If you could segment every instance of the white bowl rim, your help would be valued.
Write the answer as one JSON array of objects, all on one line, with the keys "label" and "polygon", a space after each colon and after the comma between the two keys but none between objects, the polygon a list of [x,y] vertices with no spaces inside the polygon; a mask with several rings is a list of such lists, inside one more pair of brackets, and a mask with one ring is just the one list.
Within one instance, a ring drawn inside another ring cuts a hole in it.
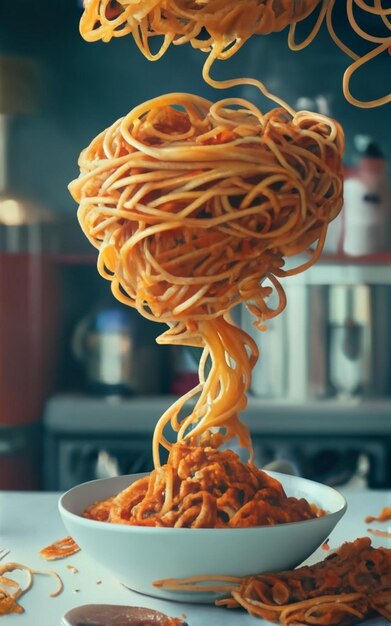
[{"label": "white bowl rim", "polygon": [[136,480],[150,474],[150,472],[124,475],[109,478],[97,479],[78,484],[68,490],[60,496],[58,503],[58,508],[61,516],[75,520],[82,526],[91,527],[92,524],[104,531],[126,533],[137,531],[142,534],[156,534],[157,529],[160,533],[188,533],[191,531],[214,534],[219,531],[224,531],[224,535],[236,533],[239,531],[249,533],[259,533],[261,528],[265,532],[272,532],[275,528],[295,526],[299,524],[304,525],[313,524],[320,520],[331,519],[336,515],[339,519],[346,512],[347,506],[347,502],[344,496],[335,488],[309,479],[298,476],[292,476],[273,471],[263,470],[272,477],[283,482],[284,478],[290,480],[299,481],[300,484],[319,488],[326,491],[338,499],[339,503],[335,510],[320,517],[271,525],[246,527],[224,528],[180,528],[156,526],[145,526],[106,522],[85,518],[81,515],[72,512],[65,506],[64,501],[73,493],[82,487],[110,481],[115,481],[115,479],[129,479],[129,485]]}]

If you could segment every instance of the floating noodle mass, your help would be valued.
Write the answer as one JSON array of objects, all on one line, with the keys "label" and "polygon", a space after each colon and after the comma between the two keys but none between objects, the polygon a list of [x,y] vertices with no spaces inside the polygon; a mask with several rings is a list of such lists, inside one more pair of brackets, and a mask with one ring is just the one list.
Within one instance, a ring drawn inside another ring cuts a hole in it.
[{"label": "floating noodle mass", "polygon": [[218,450],[207,447],[194,447],[177,443],[172,449],[167,464],[154,470],[150,476],[143,477],[118,494],[115,498],[92,504],[83,514],[86,518],[115,523],[145,526],[162,526],[180,528],[228,528],[271,525],[312,519],[324,513],[301,498],[287,497],[281,483],[250,463],[244,464],[232,450]]},{"label": "floating noodle mass", "polygon": [[[299,112],[291,116],[286,110],[276,109],[264,114],[246,100],[227,99],[213,104],[202,98],[187,94],[169,94],[142,104],[98,136],[80,156],[80,177],[70,184],[70,192],[79,204],[79,223],[92,244],[99,249],[98,269],[111,282],[113,294],[122,302],[135,308],[148,319],[166,323],[170,326],[157,342],[203,347],[199,368],[200,384],[176,402],[161,418],[155,430],[153,445],[155,466],[159,466],[159,444],[170,450],[172,446],[162,432],[169,424],[177,435],[177,442],[217,446],[237,436],[241,445],[251,450],[250,434],[237,415],[246,405],[246,394],[258,354],[255,342],[229,319],[230,309],[245,302],[259,326],[285,308],[285,296],[278,279],[305,270],[320,256],[329,223],[341,210],[343,181],[342,158],[344,143],[342,130],[336,122],[319,114]],[[266,300],[273,288],[262,284],[267,277],[280,296],[276,310],[269,309]],[[283,269],[285,257],[292,257],[307,251],[311,255],[291,269]],[[189,415],[179,415],[187,401],[197,395],[198,399]]]},{"label": "floating noodle mass", "polygon": [[[307,17],[319,3],[319,0],[238,0],[147,0],[143,2],[139,0],[85,0],[83,13],[80,23],[80,33],[87,42],[101,40],[107,42],[116,37],[132,34],[137,45],[143,54],[150,60],[160,59],[171,43],[178,46],[188,42],[194,47],[206,51],[212,51],[213,57],[226,59],[233,55],[252,34],[267,34],[281,31],[287,26]],[[153,53],[150,48],[150,40],[160,36],[164,38],[158,51]]]},{"label": "floating noodle mass", "polygon": [[232,608],[243,607],[252,615],[287,626],[291,624],[312,625],[345,626],[362,621],[372,616],[381,616],[391,622],[391,550],[386,548],[372,548],[370,538],[359,538],[353,542],[344,544],[335,552],[328,556],[322,561],[311,566],[304,566],[288,571],[262,574],[243,578],[218,576],[212,577],[198,577],[180,580],[170,579],[154,582],[155,586],[173,590],[201,592],[216,590],[221,593],[230,594],[230,598],[216,601],[218,605]]},{"label": "floating noodle mass", "polygon": [[[229,81],[214,81],[210,75],[210,69],[215,59],[225,60],[232,57],[253,34],[266,35],[289,27],[288,43],[291,50],[301,50],[306,47],[315,39],[323,22],[327,25],[330,36],[338,47],[351,58],[352,62],[344,74],[343,89],[346,99],[353,105],[365,108],[375,107],[391,102],[391,93],[369,101],[362,101],[353,96],[350,89],[352,75],[381,54],[389,54],[391,47],[391,8],[385,8],[385,1],[375,0],[372,5],[363,0],[346,0],[346,16],[351,27],[358,39],[368,43],[370,49],[364,54],[358,54],[343,42],[333,27],[335,0],[148,0],[85,0],[84,10],[80,23],[80,32],[86,41],[102,40],[108,43],[112,38],[131,34],[142,53],[151,61],[160,59],[171,44],[178,45],[187,43],[208,53],[208,58],[204,66],[203,78],[214,87],[225,87],[243,84],[255,84],[267,95],[281,104],[280,100],[268,93],[263,84],[253,79],[240,79]],[[311,31],[305,39],[298,43],[296,39],[297,25],[308,17],[313,23]],[[362,17],[379,18],[376,35],[361,28]],[[151,52],[150,40],[161,36],[162,42],[157,52]],[[379,25],[383,27],[383,34],[379,34]]]}]

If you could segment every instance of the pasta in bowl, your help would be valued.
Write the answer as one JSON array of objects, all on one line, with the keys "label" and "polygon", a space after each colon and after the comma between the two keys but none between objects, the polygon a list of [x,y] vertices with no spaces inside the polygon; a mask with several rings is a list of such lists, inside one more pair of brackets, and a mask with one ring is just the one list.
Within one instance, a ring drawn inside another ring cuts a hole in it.
[{"label": "pasta in bowl", "polygon": [[272,472],[263,472],[268,478],[279,483],[288,498],[304,499],[316,509],[324,511],[324,514],[300,521],[245,527],[194,528],[140,525],[105,521],[82,516],[92,503],[106,501],[122,493],[138,481],[145,479],[147,475],[130,475],[92,481],[76,486],[64,494],[59,501],[60,514],[68,531],[86,554],[108,570],[122,583],[135,591],[152,596],[179,601],[213,602],[216,598],[216,592],[207,592],[195,595],[188,592],[165,589],[157,586],[156,582],[162,579],[212,575],[243,576],[262,572],[283,570],[297,566],[313,553],[328,536],[345,512],[346,503],[342,495],[332,488],[303,478]]},{"label": "pasta in bowl", "polygon": [[[199,384],[179,398],[158,418],[152,442],[154,469],[150,475],[115,478],[79,486],[64,495],[59,505],[66,527],[82,549],[114,573],[122,583],[141,593],[185,601],[188,595],[159,587],[159,579],[225,574],[238,576],[291,567],[300,563],[320,545],[343,514],[345,502],[339,494],[325,486],[263,472],[254,466],[251,434],[239,415],[246,407],[252,371],[258,357],[257,343],[235,323],[230,313],[239,303],[247,306],[260,330],[286,307],[286,296],[279,279],[307,270],[321,255],[328,225],[342,208],[344,135],[339,124],[326,116],[279,106],[265,114],[243,98],[229,98],[213,103],[192,94],[172,93],[142,103],[97,136],[79,155],[80,176],[69,184],[70,193],[79,205],[78,220],[90,243],[99,250],[98,271],[110,282],[113,296],[151,321],[167,324],[168,328],[156,341],[161,344],[202,348],[198,371]],[[233,440],[248,453],[249,461],[243,464],[233,451],[225,449]],[[207,602],[214,597],[211,589],[196,599]],[[166,465],[161,465],[160,449],[170,454]],[[275,291],[278,303],[273,309],[267,300]],[[293,268],[284,267],[287,258],[293,258]]]}]

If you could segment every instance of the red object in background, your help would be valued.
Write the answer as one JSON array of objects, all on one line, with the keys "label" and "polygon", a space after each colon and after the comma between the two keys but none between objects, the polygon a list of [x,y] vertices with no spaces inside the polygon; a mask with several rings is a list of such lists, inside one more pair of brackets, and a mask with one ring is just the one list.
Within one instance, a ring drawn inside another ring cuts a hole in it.
[{"label": "red object in background", "polygon": [[1,427],[0,432],[0,490],[36,490],[40,488],[41,479],[40,458],[40,432],[37,426],[22,426],[14,428]]},{"label": "red object in background", "polygon": [[[56,267],[47,254],[5,253],[0,253],[0,426],[14,426],[28,424],[40,420],[44,402],[54,383],[57,344],[58,314],[58,281],[56,277]],[[0,465],[0,477],[2,472]]]},{"label": "red object in background", "polygon": [[37,464],[32,461],[27,451],[19,451],[0,456],[0,490],[38,490],[40,486],[40,478]]},{"label": "red object in background", "polygon": [[197,373],[189,372],[177,373],[171,384],[170,392],[175,395],[181,396],[185,394],[192,389],[196,387],[199,383],[199,379]]},{"label": "red object in background", "polygon": [[173,346],[171,351],[172,367],[172,378],[169,391],[175,395],[182,396],[199,384],[199,377],[198,370],[199,360],[203,349],[178,346]]}]

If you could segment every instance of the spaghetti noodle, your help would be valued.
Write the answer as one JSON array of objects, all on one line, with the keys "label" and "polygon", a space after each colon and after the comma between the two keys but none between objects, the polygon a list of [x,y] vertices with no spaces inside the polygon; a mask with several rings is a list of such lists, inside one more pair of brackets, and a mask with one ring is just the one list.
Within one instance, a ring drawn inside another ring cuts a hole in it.
[{"label": "spaghetti noodle", "polygon": [[370,523],[375,521],[380,522],[384,522],[391,521],[391,507],[384,507],[378,516],[368,516],[364,519],[366,523]]},{"label": "spaghetti noodle", "polygon": [[218,592],[232,596],[217,601],[218,605],[230,608],[243,607],[253,616],[280,623],[284,626],[292,624],[312,625],[316,624],[345,626],[375,615],[391,620],[391,549],[383,548],[373,548],[369,538],[359,538],[353,542],[344,544],[335,552],[327,556],[323,561],[311,566],[303,566],[294,570],[276,573],[268,573],[242,578],[220,576],[210,577],[198,577],[180,580],[170,579],[154,582],[155,586],[167,589],[191,592]]},{"label": "spaghetti noodle", "polygon": [[[246,302],[259,327],[285,307],[285,294],[278,279],[302,271],[314,263],[321,253],[328,223],[338,214],[342,204],[342,168],[343,134],[339,125],[327,117],[306,112],[291,114],[280,108],[264,114],[244,99],[227,99],[213,104],[202,98],[187,94],[168,94],[142,104],[97,137],[80,156],[80,177],[70,184],[70,191],[79,205],[79,223],[92,244],[99,249],[98,269],[110,281],[114,295],[122,302],[133,307],[150,320],[168,323],[169,328],[157,342],[203,347],[199,370],[200,384],[172,405],[157,424],[153,442],[155,466],[159,466],[159,444],[170,450],[172,446],[163,433],[169,424],[177,435],[177,441],[199,445],[205,437],[207,443],[219,445],[237,436],[241,446],[251,449],[250,434],[237,415],[246,405],[246,394],[258,353],[254,341],[230,320],[229,311],[237,305]],[[305,251],[309,257],[288,269],[284,268],[285,257],[293,257]],[[279,293],[279,304],[274,311],[265,303],[273,287]],[[187,400],[199,395],[190,416],[179,416]],[[272,287],[262,285],[267,277]]]},{"label": "spaghetti noodle", "polygon": [[[142,3],[138,0],[85,0],[83,13],[80,23],[80,33],[86,41],[96,41],[100,39],[107,42],[116,37],[132,34],[137,45],[148,60],[159,60],[171,44],[178,45],[189,43],[195,48],[211,51],[215,58],[227,59],[235,53],[252,34],[264,35],[282,30],[287,26],[303,19],[311,13],[320,0],[243,0],[205,0],[201,2],[197,0],[147,0]],[[152,53],[149,41],[159,36],[163,39],[157,52]]]},{"label": "spaghetti noodle", "polygon": [[[363,108],[372,108],[384,105],[391,102],[391,93],[368,101],[364,101],[357,98],[352,94],[350,85],[353,77],[359,70],[381,55],[389,55],[391,48],[391,8],[386,6],[386,0],[373,0],[373,4],[369,4],[366,0],[346,0],[346,15],[353,32],[358,38],[358,49],[362,48],[361,41],[367,42],[369,50],[363,54],[356,52],[339,37],[334,27],[334,16],[336,0],[322,0],[323,4],[316,24],[308,37],[302,43],[297,43],[295,39],[296,31],[296,23],[292,24],[287,41],[291,50],[301,50],[312,42],[319,30],[321,23],[325,19],[328,31],[335,44],[347,55],[353,60],[346,70],[343,77],[343,92],[346,99],[352,105]],[[369,17],[373,17],[370,23],[373,30],[364,30],[359,23]],[[377,24],[374,19],[378,17]],[[379,33],[382,26],[382,34]]]},{"label": "spaghetti noodle", "polygon": [[[57,582],[57,587],[50,595],[50,597],[56,597],[62,592],[63,588],[62,580],[58,574],[52,570],[35,570],[23,564],[13,562],[9,562],[0,566],[0,616],[21,613],[25,612],[23,608],[19,603],[19,598],[30,589],[33,583],[33,579],[34,575],[48,575],[54,577]],[[9,572],[13,572],[17,569],[26,573],[26,583],[22,585],[8,576]]]},{"label": "spaghetti noodle", "polygon": [[[367,516],[364,521],[367,523],[378,522],[386,522],[391,521],[391,507],[384,507],[378,516]],[[383,530],[368,528],[367,531],[371,534],[377,537],[391,538],[391,527],[387,531]]]},{"label": "spaghetti noodle", "polygon": [[80,550],[79,546],[76,544],[72,537],[67,536],[43,548],[39,552],[40,556],[46,560],[55,560],[59,559],[66,558],[76,553]]},{"label": "spaghetti noodle", "polygon": [[[391,10],[384,7],[384,0],[374,0],[373,6],[365,0],[346,0],[346,13],[350,26],[359,39],[369,43],[370,50],[362,55],[355,52],[340,39],[333,26],[336,0],[203,0],[149,0],[141,3],[137,0],[85,0],[85,7],[80,23],[80,31],[85,40],[109,42],[113,37],[132,35],[138,47],[148,60],[159,60],[171,44],[178,45],[189,43],[194,47],[208,53],[208,58],[204,66],[203,77],[210,84],[218,88],[248,84],[254,84],[265,94],[281,104],[281,100],[271,95],[262,83],[253,79],[240,79],[228,81],[214,81],[209,74],[211,66],[215,59],[225,60],[232,57],[253,34],[265,35],[278,32],[289,26],[288,45],[293,50],[302,50],[314,40],[325,21],[333,42],[353,60],[345,72],[343,80],[343,91],[346,98],[352,105],[367,108],[379,106],[391,102],[391,93],[367,102],[358,99],[352,95],[350,88],[352,76],[364,66],[380,55],[389,53],[391,46]],[[365,16],[377,16],[385,34],[374,34],[362,29],[356,16],[357,11]],[[320,7],[310,34],[301,43],[296,41],[297,25],[308,18],[312,18]],[[157,53],[151,51],[150,40],[161,37],[162,41]]]}]

